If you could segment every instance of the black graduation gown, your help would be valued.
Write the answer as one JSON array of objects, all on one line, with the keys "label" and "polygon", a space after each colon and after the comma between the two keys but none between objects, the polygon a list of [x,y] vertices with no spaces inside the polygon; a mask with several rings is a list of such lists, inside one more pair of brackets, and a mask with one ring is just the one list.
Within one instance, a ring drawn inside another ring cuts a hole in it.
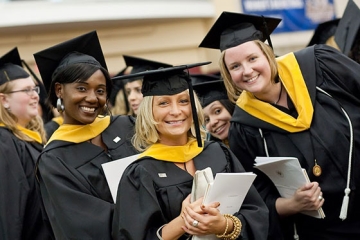
[{"label": "black graduation gown", "polygon": [[[229,146],[242,163],[246,170],[251,171],[256,156],[266,156],[264,142],[259,132],[261,128],[267,144],[269,156],[282,156],[297,157],[302,167],[306,169],[311,181],[317,181],[320,185],[325,201],[323,207],[326,217],[325,219],[318,219],[299,214],[292,217],[283,219],[283,223],[289,224],[287,229],[288,233],[294,230],[290,220],[295,219],[300,239],[349,239],[360,239],[360,219],[358,215],[360,211],[360,195],[359,191],[360,181],[360,65],[334,49],[324,45],[316,45],[294,53],[306,83],[314,109],[313,119],[309,130],[295,133],[290,133],[250,115],[236,105],[229,133]],[[275,202],[279,195],[271,181],[260,173],[254,170],[259,175],[254,183],[269,208],[270,216],[270,239],[282,239],[279,227],[277,223],[278,216],[275,207]],[[339,218],[346,183],[350,142],[349,124],[339,105],[344,108],[351,120],[354,131],[354,142],[352,158],[350,199],[347,219],[343,221]],[[315,177],[312,171],[315,157],[323,172],[320,177]],[[332,98],[316,90],[316,85],[330,94]],[[291,234],[284,239],[293,239]],[[293,105],[288,97],[288,105]]]},{"label": "black graduation gown", "polygon": [[52,120],[51,120],[47,122],[44,126],[46,133],[47,139],[51,139],[50,138],[54,132],[58,129],[60,125],[56,122]]},{"label": "black graduation gown", "polygon": [[[109,148],[107,153],[102,148],[87,142],[75,144],[71,142],[56,140],[51,142],[47,145],[39,158],[38,164],[40,185],[45,207],[56,238],[61,239],[111,239],[111,226],[114,204],[101,164],[121,158],[133,155],[137,153],[131,144],[131,138],[133,134],[134,121],[132,117],[128,116],[117,116],[112,118],[110,124],[101,134],[103,142]],[[117,142],[113,141],[116,137],[120,137],[121,140]]]},{"label": "black graduation gown", "polygon": [[42,203],[39,190],[37,186],[34,172],[36,160],[43,148],[41,144],[26,142],[18,138],[7,129],[0,126],[0,218],[0,239],[5,240],[15,240],[19,239],[26,240],[35,240],[52,239],[52,232],[50,227],[44,220],[42,213]]},{"label": "black graduation gown", "polygon": [[[149,157],[145,157],[131,164],[125,171],[120,182],[118,192],[114,216],[113,229],[115,239],[130,239],[134,240],[149,239],[157,239],[156,232],[158,228],[180,215],[182,202],[191,192],[192,188],[193,177],[188,173],[181,169],[171,162],[160,161]],[[266,239],[268,226],[268,211],[262,199],[252,185],[247,195],[239,212],[235,214],[242,221],[241,239]],[[197,156],[193,159],[196,169],[204,169],[210,166],[214,174],[220,172],[244,172],[243,168],[231,151],[225,145],[215,142],[205,142],[204,150]],[[159,177],[158,173],[166,173],[167,177]],[[187,239],[184,235],[181,239]]]}]

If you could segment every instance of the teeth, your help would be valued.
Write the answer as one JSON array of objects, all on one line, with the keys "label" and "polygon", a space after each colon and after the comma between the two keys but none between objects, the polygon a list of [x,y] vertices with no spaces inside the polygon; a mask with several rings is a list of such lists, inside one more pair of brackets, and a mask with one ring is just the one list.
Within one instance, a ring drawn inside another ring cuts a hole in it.
[{"label": "teeth", "polygon": [[256,76],[248,80],[245,81],[247,82],[252,82],[253,81],[258,77]]},{"label": "teeth", "polygon": [[215,134],[216,133],[222,130],[223,128],[223,126],[220,127],[215,130]]},{"label": "teeth", "polygon": [[177,121],[173,121],[167,123],[172,124],[180,123],[183,121],[181,120]]},{"label": "teeth", "polygon": [[95,108],[81,107],[82,110],[86,112],[95,112]]}]

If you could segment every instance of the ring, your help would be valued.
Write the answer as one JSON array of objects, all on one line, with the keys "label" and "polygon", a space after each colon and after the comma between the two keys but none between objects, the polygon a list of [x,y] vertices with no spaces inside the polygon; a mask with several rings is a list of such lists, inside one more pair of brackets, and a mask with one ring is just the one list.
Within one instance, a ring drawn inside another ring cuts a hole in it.
[{"label": "ring", "polygon": [[199,223],[197,220],[194,220],[192,224],[193,227],[197,227]]},{"label": "ring", "polygon": [[318,198],[320,201],[323,200],[323,198],[320,194]]}]

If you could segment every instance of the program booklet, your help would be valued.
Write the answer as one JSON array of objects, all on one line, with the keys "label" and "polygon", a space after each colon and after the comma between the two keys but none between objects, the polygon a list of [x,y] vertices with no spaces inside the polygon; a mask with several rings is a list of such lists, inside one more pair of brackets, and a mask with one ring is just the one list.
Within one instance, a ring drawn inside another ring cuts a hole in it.
[{"label": "program booklet", "polygon": [[[204,206],[213,202],[220,202],[219,211],[223,214],[233,214],[239,211],[244,200],[253,182],[256,177],[256,174],[248,172],[236,173],[217,173],[214,179],[212,173],[211,168],[205,168],[207,169],[196,171],[194,178],[192,191],[191,196],[191,201],[194,201],[202,196]],[[195,240],[208,240],[219,239],[214,235],[205,235],[203,236],[193,236],[192,239]]]},{"label": "program booklet", "polygon": [[137,155],[134,155],[123,158],[102,164],[102,167],[104,171],[105,176],[109,186],[111,194],[113,198],[114,203],[116,203],[117,192],[119,183],[123,173],[128,166],[133,162],[138,159],[138,158],[140,154],[135,154]]},{"label": "program booklet", "polygon": [[[292,197],[294,193],[297,189],[305,184],[310,182],[308,175],[305,169],[301,168],[301,166],[297,158],[291,157],[256,157],[254,167],[258,169],[267,175],[272,181],[277,188],[279,192],[282,197],[288,198]],[[311,216],[317,218],[325,218],[324,210],[321,207],[320,209],[311,211],[305,211],[300,213]]]}]

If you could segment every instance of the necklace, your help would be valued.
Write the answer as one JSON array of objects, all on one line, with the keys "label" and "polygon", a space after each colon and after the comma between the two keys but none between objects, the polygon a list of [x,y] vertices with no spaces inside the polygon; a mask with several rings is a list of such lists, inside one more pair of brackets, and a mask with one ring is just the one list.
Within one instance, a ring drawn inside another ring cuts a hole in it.
[{"label": "necklace", "polygon": [[185,161],[184,164],[184,169],[187,173],[188,171],[187,170],[186,163]]},{"label": "necklace", "polygon": [[274,102],[275,105],[279,102],[281,98],[282,92],[283,87],[281,83],[280,84],[280,91],[278,99],[276,102]]},{"label": "necklace", "polygon": [[[283,87],[281,83],[280,84],[280,88],[281,86],[279,96],[277,100],[277,102],[276,100],[273,104],[275,105],[279,102],[281,98],[282,92]],[[268,102],[266,101],[262,100],[257,97],[253,94],[254,97],[258,100],[265,102]]]},{"label": "necklace", "polygon": [[310,134],[310,141],[314,157],[314,165],[312,169],[314,176],[319,177],[322,173],[322,169],[320,165],[318,165],[315,155],[315,148],[314,146],[311,131]]},{"label": "necklace", "polygon": [[322,170],[320,166],[320,165],[317,164],[317,160],[315,159],[314,158],[315,164],[313,167],[313,172],[314,176],[318,177],[322,174]]}]

